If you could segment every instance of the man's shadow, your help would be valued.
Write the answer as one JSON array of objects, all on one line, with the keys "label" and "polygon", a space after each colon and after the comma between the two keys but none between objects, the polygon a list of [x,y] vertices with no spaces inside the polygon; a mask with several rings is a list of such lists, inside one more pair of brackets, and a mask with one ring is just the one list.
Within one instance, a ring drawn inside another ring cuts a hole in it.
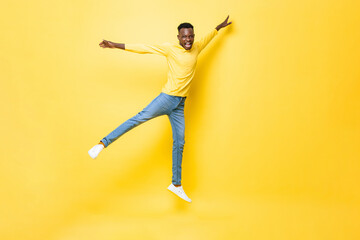
[{"label": "man's shadow", "polygon": [[[197,150],[195,145],[190,143],[196,140],[201,140],[201,136],[197,135],[196,131],[192,131],[199,127],[199,123],[205,121],[203,104],[207,104],[207,99],[213,98],[209,94],[208,81],[209,83],[209,76],[213,70],[211,67],[215,65],[214,63],[222,49],[228,37],[232,34],[233,30],[232,25],[230,26],[222,30],[218,34],[209,44],[205,49],[207,51],[200,54],[203,54],[197,66],[195,76],[192,83],[189,98],[186,100],[188,104],[185,108],[185,135],[188,140],[184,152],[183,161],[187,165],[185,171],[186,176],[191,184],[187,185],[185,189],[189,189],[191,193],[194,192],[198,184],[196,175],[202,169],[200,168],[196,158],[197,154],[196,155]],[[192,118],[199,120],[193,123]],[[215,81],[219,82],[223,79],[217,79]]]}]

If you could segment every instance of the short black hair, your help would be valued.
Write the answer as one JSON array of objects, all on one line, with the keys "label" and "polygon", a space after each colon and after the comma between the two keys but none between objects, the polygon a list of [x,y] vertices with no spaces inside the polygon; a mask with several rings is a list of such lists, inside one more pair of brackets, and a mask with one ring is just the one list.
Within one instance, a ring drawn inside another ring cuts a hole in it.
[{"label": "short black hair", "polygon": [[185,22],[186,23],[182,23],[178,26],[178,30],[180,33],[180,29],[183,28],[192,28],[193,29],[194,28],[192,24]]}]

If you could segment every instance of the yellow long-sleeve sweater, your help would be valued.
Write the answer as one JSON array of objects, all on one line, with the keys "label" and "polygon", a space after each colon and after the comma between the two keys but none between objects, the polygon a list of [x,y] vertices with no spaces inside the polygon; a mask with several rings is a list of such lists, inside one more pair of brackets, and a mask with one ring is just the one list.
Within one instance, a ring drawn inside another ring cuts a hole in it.
[{"label": "yellow long-sleeve sweater", "polygon": [[163,86],[162,92],[171,95],[184,97],[188,95],[191,83],[195,73],[197,58],[200,53],[206,46],[214,37],[219,32],[215,29],[214,29],[200,40],[194,42],[192,47],[190,50],[186,50],[178,43],[149,44],[125,44],[125,50],[128,51],[142,54],[146,54],[148,53],[161,55],[167,57],[168,71],[168,80],[164,87]]}]

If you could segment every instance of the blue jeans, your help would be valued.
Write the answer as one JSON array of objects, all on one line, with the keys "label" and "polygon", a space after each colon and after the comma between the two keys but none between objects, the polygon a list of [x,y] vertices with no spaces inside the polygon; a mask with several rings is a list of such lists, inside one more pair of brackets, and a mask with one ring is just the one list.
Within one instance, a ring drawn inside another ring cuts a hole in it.
[{"label": "blue jeans", "polygon": [[140,112],[138,114],[124,122],[108,135],[101,140],[106,147],[117,139],[125,133],[137,126],[149,120],[162,115],[168,115],[172,128],[173,137],[172,166],[172,183],[175,185],[181,185],[181,170],[182,158],[183,150],[185,142],[184,137],[185,128],[184,113],[184,106],[186,97],[181,97],[169,95],[161,92],[153,101]]}]

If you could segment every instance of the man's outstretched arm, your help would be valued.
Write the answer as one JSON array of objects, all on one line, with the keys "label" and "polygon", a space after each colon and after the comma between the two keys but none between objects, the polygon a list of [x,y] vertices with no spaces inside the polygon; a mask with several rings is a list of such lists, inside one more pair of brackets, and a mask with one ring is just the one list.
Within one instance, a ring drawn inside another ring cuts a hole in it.
[{"label": "man's outstretched arm", "polygon": [[105,48],[116,48],[136,53],[143,54],[156,54],[166,56],[168,51],[168,44],[164,43],[165,44],[126,44],[126,47],[124,43],[115,43],[110,41],[104,40],[99,44],[99,46]]},{"label": "man's outstretched arm", "polygon": [[218,32],[220,29],[225,27],[231,24],[233,22],[228,22],[229,15],[225,20],[225,21],[220,24],[214,29],[205,36],[198,41],[198,43],[199,51],[201,52],[208,44],[218,33]]}]

